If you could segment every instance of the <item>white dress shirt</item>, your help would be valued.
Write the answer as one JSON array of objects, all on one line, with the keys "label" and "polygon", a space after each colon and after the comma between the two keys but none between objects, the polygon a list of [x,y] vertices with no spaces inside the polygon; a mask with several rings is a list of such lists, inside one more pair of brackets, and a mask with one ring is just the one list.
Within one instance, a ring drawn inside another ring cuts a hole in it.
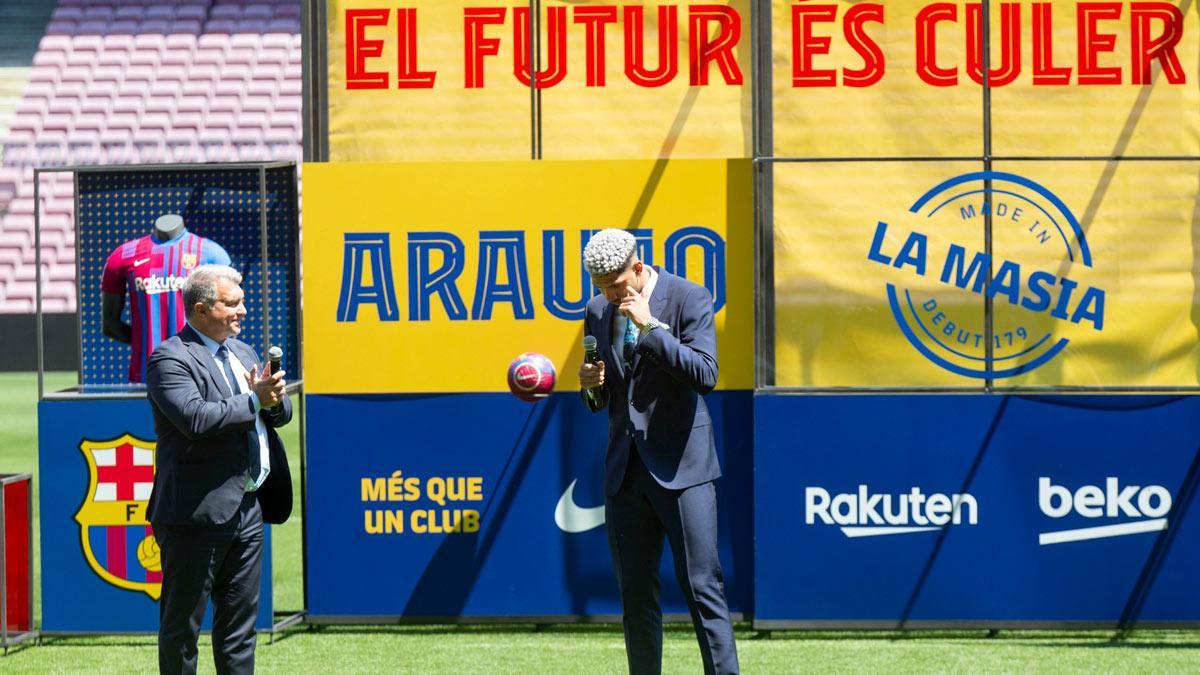
[{"label": "white dress shirt", "polygon": [[[618,354],[623,354],[624,337],[629,319],[617,309],[613,324],[613,331],[612,340],[613,345],[617,346]],[[644,267],[649,273],[649,277],[643,289],[642,294],[646,299],[648,303],[656,286],[658,278],[658,273],[649,265],[644,265]]]},{"label": "white dress shirt", "polygon": [[256,414],[255,427],[258,443],[261,471],[260,476],[252,477],[247,473],[246,491],[252,491],[257,490],[265,480],[270,471],[269,448],[265,424],[262,419],[257,413],[261,410],[262,404],[257,395],[250,391],[249,387],[244,379],[247,371],[236,355],[226,346],[231,366],[237,382],[229,384],[222,362],[217,356],[217,351],[222,345],[192,326],[192,328],[201,339],[227,384],[231,385],[231,391],[250,396]]}]

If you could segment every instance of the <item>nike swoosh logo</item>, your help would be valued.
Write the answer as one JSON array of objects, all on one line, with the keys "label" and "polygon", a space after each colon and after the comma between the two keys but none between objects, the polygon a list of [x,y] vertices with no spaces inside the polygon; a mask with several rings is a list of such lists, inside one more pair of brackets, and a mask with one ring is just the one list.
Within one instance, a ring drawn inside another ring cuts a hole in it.
[{"label": "nike swoosh logo", "polygon": [[581,533],[603,525],[605,521],[604,506],[586,508],[578,506],[574,501],[573,494],[577,480],[573,480],[558,501],[555,511],[555,522],[559,529],[568,533]]},{"label": "nike swoosh logo", "polygon": [[150,261],[151,258],[147,257],[149,258],[138,259],[140,260],[135,260],[133,264],[135,266],[139,266],[144,264]]}]

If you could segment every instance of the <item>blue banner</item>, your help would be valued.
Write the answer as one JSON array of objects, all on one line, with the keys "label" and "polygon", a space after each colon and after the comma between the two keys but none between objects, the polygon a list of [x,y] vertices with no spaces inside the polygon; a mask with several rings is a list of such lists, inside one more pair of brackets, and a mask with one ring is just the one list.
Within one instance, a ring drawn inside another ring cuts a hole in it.
[{"label": "blue banner", "polygon": [[1200,521],[1190,509],[1200,475],[1200,398],[1164,396],[846,395],[762,395],[755,397],[755,544],[756,626],[846,625],[861,621],[895,625],[926,622],[980,624],[1016,621],[1113,625],[1131,622],[1179,622],[1200,620]]},{"label": "blue banner", "polygon": [[[307,583],[309,619],[331,621],[364,618],[576,617],[620,614],[620,603],[603,524],[603,458],[607,437],[607,415],[589,413],[576,392],[555,394],[533,405],[506,394],[396,395],[307,395]],[[748,437],[752,399],[750,392],[716,392],[705,397],[714,420],[724,477],[718,481],[720,552],[731,611],[751,613],[752,520],[751,449]],[[672,570],[670,547],[663,546],[662,584],[664,612],[687,613]]]},{"label": "blue banner", "polygon": [[[145,519],[146,502],[153,482],[155,438],[150,404],[144,399],[87,399],[41,402],[38,407],[39,445],[42,633],[74,633],[157,632],[159,624],[159,600],[161,589],[161,565],[153,533]],[[265,532],[262,584],[257,627],[264,631],[272,626],[270,527]],[[204,630],[211,626],[211,605],[205,616]]]}]

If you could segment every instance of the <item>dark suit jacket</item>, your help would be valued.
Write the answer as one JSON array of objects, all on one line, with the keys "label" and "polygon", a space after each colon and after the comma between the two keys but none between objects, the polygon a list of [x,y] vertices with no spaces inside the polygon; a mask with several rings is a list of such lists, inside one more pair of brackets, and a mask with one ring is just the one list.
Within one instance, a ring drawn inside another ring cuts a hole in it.
[{"label": "dark suit jacket", "polygon": [[[237,512],[245,494],[245,476],[249,463],[247,432],[254,432],[255,411],[249,395],[231,396],[225,378],[197,333],[188,325],[178,334],[162,342],[153,352],[147,365],[147,385],[157,437],[156,468],[153,490],[148,503],[148,514],[151,524],[178,525],[219,525],[229,522]],[[283,523],[292,510],[292,485],[286,454],[275,428],[288,423],[292,416],[292,402],[286,396],[279,406],[260,411],[266,427],[270,454],[270,474],[257,493],[265,523]],[[247,370],[260,362],[253,349],[232,337],[225,344]]]},{"label": "dark suit jacket", "polygon": [[[627,465],[630,440],[635,444],[640,457],[656,481],[665,488],[680,490],[714,480],[720,476],[710,416],[701,395],[712,391],[717,382],[718,368],[712,297],[704,287],[655,267],[659,277],[649,303],[651,314],[670,327],[655,329],[640,339],[630,374],[624,371],[621,355],[622,345],[612,340],[613,323],[617,308],[600,295],[589,300],[585,318],[585,333],[597,338],[598,351],[604,361],[609,415],[609,436],[606,456],[605,491],[610,497],[618,492]],[[593,412],[603,408],[585,394],[583,398]]]}]

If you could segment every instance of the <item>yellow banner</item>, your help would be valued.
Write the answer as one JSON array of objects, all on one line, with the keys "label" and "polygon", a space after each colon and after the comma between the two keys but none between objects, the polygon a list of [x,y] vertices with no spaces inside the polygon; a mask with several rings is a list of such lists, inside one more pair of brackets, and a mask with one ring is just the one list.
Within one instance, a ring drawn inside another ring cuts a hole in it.
[{"label": "yellow banner", "polygon": [[982,89],[961,76],[955,86],[931,86],[923,63],[918,71],[918,47],[935,43],[940,58],[949,63],[962,63],[965,49],[962,34],[944,23],[937,24],[918,41],[917,18],[930,2],[923,0],[900,0],[883,3],[839,2],[792,2],[776,0],[772,4],[773,79],[772,83],[774,156],[860,157],[865,156],[965,156],[982,154]]},{"label": "yellow banner", "polygon": [[993,3],[993,67],[1012,82],[992,89],[993,153],[1004,156],[1059,156],[1200,155],[1200,72],[1200,20],[1193,2],[1024,2]]},{"label": "yellow banner", "polygon": [[[1196,256],[1200,241],[1193,226],[1200,193],[1195,177],[1200,162],[1073,162],[997,162],[988,173],[977,163],[955,162],[787,164],[775,168],[776,383],[780,386],[815,387],[981,386],[990,377],[1000,386],[1174,387],[1200,384],[1200,302]],[[992,298],[992,333],[986,332],[985,307]],[[990,249],[984,239],[986,220],[992,221]]]},{"label": "yellow banner", "polygon": [[558,369],[557,391],[577,390],[584,306],[595,291],[581,269],[582,246],[592,231],[610,226],[633,230],[642,258],[706,286],[714,296],[720,365],[718,388],[747,389],[753,387],[753,240],[750,162],[741,160],[354,164],[305,164],[304,325],[306,390],[313,393],[426,393],[507,391],[506,368],[520,352],[538,352],[548,357]]},{"label": "yellow banner", "polygon": [[544,158],[581,159],[750,156],[750,17],[748,0],[682,3],[652,2],[601,4],[551,0],[541,3],[537,41],[542,51],[537,59],[538,103],[531,102],[529,68],[529,4],[474,0],[417,0],[398,4],[384,0],[328,0],[328,106],[331,161],[399,161],[500,160],[529,158],[536,136]]},{"label": "yellow banner", "polygon": [[401,4],[387,0],[328,0],[328,88],[329,141],[330,161],[463,160],[529,159],[531,144],[529,89],[513,78],[512,8],[507,5],[486,1],[417,0]]},{"label": "yellow banner", "polygon": [[541,92],[541,113],[543,157],[561,159],[682,158],[751,157],[752,126],[750,0],[687,3],[650,1],[625,4],[552,0],[542,3],[549,15],[549,27],[543,18],[543,45],[556,24],[565,26],[564,77],[560,83]]},{"label": "yellow banner", "polygon": [[[793,2],[778,0],[772,3],[772,79],[774,156],[848,157],[982,156],[985,151],[982,31],[982,3],[903,0],[884,2]],[[1200,150],[1200,89],[1196,87],[1200,60],[1200,18],[1190,2],[1053,2],[1047,1],[989,2],[989,63],[991,154],[1005,156],[1196,155]]]}]

